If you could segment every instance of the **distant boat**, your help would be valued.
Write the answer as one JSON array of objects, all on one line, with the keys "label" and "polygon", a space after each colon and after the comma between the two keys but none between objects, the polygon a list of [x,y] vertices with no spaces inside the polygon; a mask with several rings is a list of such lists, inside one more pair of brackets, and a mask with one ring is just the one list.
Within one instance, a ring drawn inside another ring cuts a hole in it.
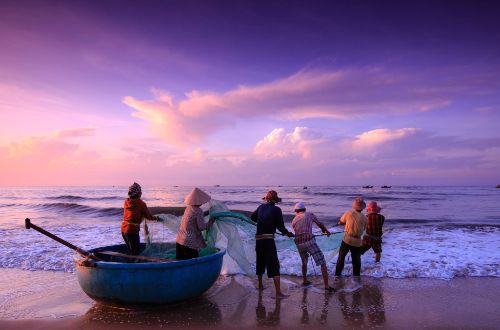
[{"label": "distant boat", "polygon": [[371,185],[366,185],[368,186],[363,186],[363,188],[368,188],[369,189],[374,187]]},{"label": "distant boat", "polygon": [[216,184],[218,185],[214,185],[214,187],[220,187],[220,185]]},{"label": "distant boat", "polygon": [[500,185],[497,185],[496,188],[500,188]]},{"label": "distant boat", "polygon": [[308,189],[308,187],[306,186],[304,186],[303,189]]},{"label": "distant boat", "polygon": [[391,186],[389,186],[383,185],[385,186],[381,186],[381,188],[391,188]]}]

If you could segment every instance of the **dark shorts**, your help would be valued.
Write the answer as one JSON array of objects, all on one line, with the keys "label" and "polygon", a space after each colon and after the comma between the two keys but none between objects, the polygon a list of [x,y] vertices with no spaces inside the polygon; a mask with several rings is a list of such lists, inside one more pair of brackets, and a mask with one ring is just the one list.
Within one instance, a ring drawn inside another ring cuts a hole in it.
[{"label": "dark shorts", "polygon": [[199,253],[198,250],[189,248],[189,247],[176,243],[176,259],[179,260],[184,260],[191,259],[199,257]]},{"label": "dark shorts", "polygon": [[270,278],[280,275],[280,266],[278,258],[277,253],[275,242],[273,239],[265,239],[261,240],[256,240],[256,275],[260,276],[264,274],[267,269],[267,276]]},{"label": "dark shorts", "polygon": [[129,254],[134,255],[139,255],[140,253],[140,238],[139,233],[133,233],[135,234],[127,233],[123,233],[122,231],[122,236],[129,250]]},{"label": "dark shorts", "polygon": [[381,253],[382,251],[382,239],[375,239],[364,235],[362,249],[363,253],[372,248],[375,253]]}]

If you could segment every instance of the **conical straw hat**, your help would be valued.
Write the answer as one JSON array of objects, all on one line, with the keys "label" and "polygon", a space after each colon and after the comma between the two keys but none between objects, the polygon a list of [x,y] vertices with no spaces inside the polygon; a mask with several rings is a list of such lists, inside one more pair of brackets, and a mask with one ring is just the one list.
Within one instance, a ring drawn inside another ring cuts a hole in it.
[{"label": "conical straw hat", "polygon": [[200,189],[196,187],[186,196],[186,197],[184,201],[185,204],[190,205],[201,205],[210,201],[211,197],[206,193]]}]

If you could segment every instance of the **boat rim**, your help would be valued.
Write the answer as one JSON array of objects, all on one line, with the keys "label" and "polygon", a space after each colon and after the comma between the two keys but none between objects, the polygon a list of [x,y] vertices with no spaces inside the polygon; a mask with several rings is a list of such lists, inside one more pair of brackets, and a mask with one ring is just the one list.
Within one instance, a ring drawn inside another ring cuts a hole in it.
[{"label": "boat rim", "polygon": [[[130,263],[102,261],[95,261],[94,265],[100,268],[113,269],[161,269],[176,268],[205,263],[223,257],[227,250],[220,248],[216,248],[217,252],[209,255],[185,260],[176,260],[165,262]],[[123,246],[123,244],[106,246],[88,250],[91,253]],[[78,261],[82,260],[82,255],[76,254],[73,258],[77,265],[77,267],[86,267],[88,266],[79,265]]]}]

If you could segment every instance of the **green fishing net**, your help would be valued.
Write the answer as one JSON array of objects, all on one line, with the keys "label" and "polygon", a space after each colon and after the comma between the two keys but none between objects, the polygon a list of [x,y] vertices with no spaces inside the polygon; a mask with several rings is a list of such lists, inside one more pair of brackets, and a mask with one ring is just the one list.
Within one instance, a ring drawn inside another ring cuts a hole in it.
[{"label": "green fishing net", "polygon": [[[216,221],[210,229],[205,232],[204,236],[207,246],[200,250],[200,256],[210,255],[219,249],[226,249],[227,253],[224,257],[224,267],[226,271],[230,270],[238,272],[238,268],[243,272],[250,275],[255,273],[255,242],[256,224],[243,214],[230,211],[223,202],[212,200],[209,205],[210,216],[215,217]],[[168,214],[161,214],[162,222],[147,222],[148,232],[146,236],[146,248],[140,255],[163,258],[175,258],[175,238],[180,225],[181,217]],[[341,234],[328,237],[317,237],[316,241],[325,255],[325,259],[329,262],[336,256],[341,240]],[[279,252],[294,256],[300,265],[300,259],[293,239],[276,235],[276,246]],[[208,217],[204,220],[208,222]]]}]

